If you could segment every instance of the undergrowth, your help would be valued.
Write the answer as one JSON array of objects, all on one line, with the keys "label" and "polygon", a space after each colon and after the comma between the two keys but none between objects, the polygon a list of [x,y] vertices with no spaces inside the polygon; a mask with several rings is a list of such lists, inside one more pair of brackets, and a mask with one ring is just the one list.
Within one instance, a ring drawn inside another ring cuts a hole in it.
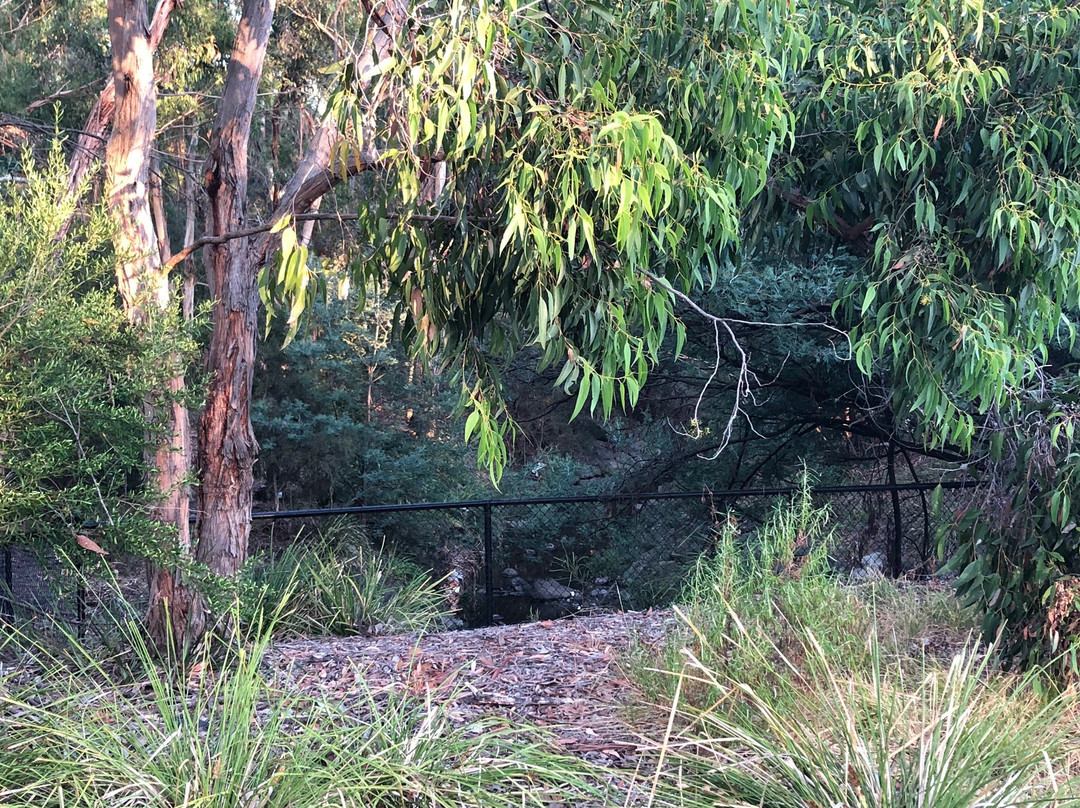
[{"label": "undergrowth", "polygon": [[385,547],[374,548],[363,531],[346,522],[333,522],[320,530],[314,542],[294,541],[279,555],[252,560],[242,573],[240,584],[241,619],[248,624],[261,604],[280,602],[288,594],[289,608],[282,612],[275,625],[278,636],[351,635],[369,633],[391,634],[428,629],[447,613],[447,601],[439,581]]},{"label": "undergrowth", "polygon": [[126,684],[116,684],[114,668],[72,637],[62,653],[22,638],[23,668],[6,668],[0,686],[0,807],[14,808],[112,808],[119,806],[174,808],[299,808],[331,805],[346,808],[388,808],[481,806],[495,808],[550,804],[550,794],[603,803],[606,799],[582,762],[554,753],[537,731],[486,718],[464,726],[453,720],[451,708],[392,689],[373,691],[360,684],[360,708],[346,713],[339,702],[279,690],[264,674],[263,658],[277,621],[287,608],[284,601],[268,619],[257,613],[247,636],[233,635],[227,656],[204,655],[182,670],[164,667],[143,639],[143,628],[131,619],[123,627],[137,661],[136,676]]},{"label": "undergrowth", "polygon": [[630,666],[647,692],[668,708],[667,728],[658,744],[661,758],[653,780],[654,802],[687,806],[781,806],[793,808],[922,808],[994,808],[1024,805],[1066,806],[1080,801],[1075,769],[1080,750],[1074,693],[1055,691],[1039,671],[1020,677],[992,669],[993,650],[980,647],[972,631],[974,621],[944,588],[883,581],[852,587],[829,570],[827,512],[813,509],[806,489],[791,501],[780,503],[765,525],[750,536],[740,536],[732,519],[721,532],[714,552],[700,559],[676,611],[683,629],[670,635],[660,653],[638,646]]}]

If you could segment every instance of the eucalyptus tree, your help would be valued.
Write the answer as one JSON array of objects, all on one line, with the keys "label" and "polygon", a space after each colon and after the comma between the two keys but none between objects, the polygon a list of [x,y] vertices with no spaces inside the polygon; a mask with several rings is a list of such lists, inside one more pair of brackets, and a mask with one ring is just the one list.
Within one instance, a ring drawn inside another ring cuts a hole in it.
[{"label": "eucalyptus tree", "polygon": [[751,210],[795,213],[807,227],[827,228],[864,259],[837,308],[853,326],[854,355],[861,371],[884,381],[892,396],[884,418],[912,424],[929,447],[952,446],[968,455],[993,485],[984,505],[958,517],[965,540],[954,562],[961,593],[986,611],[990,636],[1005,620],[1012,626],[1004,654],[1044,650],[1065,641],[1076,613],[1061,609],[1062,588],[1080,568],[1072,501],[1079,493],[1080,454],[1074,441],[1078,391],[1073,346],[1080,280],[1080,8],[1057,0],[1003,2],[906,0],[900,3],[805,4],[798,18],[814,45],[805,69],[792,76],[790,100],[797,119],[795,148],[773,165],[769,193]]},{"label": "eucalyptus tree", "polygon": [[[362,241],[371,245],[351,266],[355,288],[371,277],[393,289],[407,322],[404,337],[415,349],[455,367],[462,381],[467,435],[478,434],[481,458],[496,475],[505,462],[506,419],[498,379],[498,362],[527,344],[542,348],[541,365],[561,364],[558,385],[574,392],[577,408],[610,413],[616,402],[631,407],[666,334],[680,332],[671,291],[703,287],[739,240],[739,207],[765,187],[769,162],[793,132],[781,79],[805,49],[805,41],[787,21],[788,4],[632,3],[614,9],[601,3],[501,4],[451,2],[416,7],[381,60],[364,68],[363,52],[343,60],[329,110],[342,135],[331,156],[334,175],[367,174],[355,183],[363,201],[355,214]],[[314,286],[306,255],[289,249],[291,238],[265,279],[269,299],[288,299],[294,326]]]},{"label": "eucalyptus tree", "polygon": [[[333,39],[330,92],[312,83],[304,94],[322,116],[290,181],[268,183],[269,201],[253,195],[247,154],[275,26],[273,1],[247,0],[231,10],[235,33],[210,138],[204,235],[151,271],[166,275],[202,246],[213,300],[209,397],[200,422],[197,559],[216,575],[235,575],[246,553],[256,445],[249,415],[259,305],[284,309],[293,335],[325,279],[306,242],[305,229],[314,219],[348,221],[360,246],[340,283],[361,291],[374,281],[396,298],[410,348],[457,371],[467,437],[477,436],[481,460],[496,476],[503,467],[512,424],[503,405],[499,367],[524,346],[534,346],[580,410],[605,413],[634,403],[666,337],[683,338],[675,308],[720,279],[717,270],[745,243],[780,224],[828,230],[858,259],[832,324],[851,325],[856,365],[891,391],[886,424],[912,423],[929,446],[990,455],[1024,471],[1010,482],[1010,508],[993,540],[987,519],[975,525],[964,561],[961,587],[1001,617],[1031,610],[1078,563],[1071,520],[1075,377],[1064,369],[1076,302],[1080,197],[1076,177],[1080,12],[1061,0],[1016,0],[987,7],[980,2],[806,3],[790,0],[597,3],[578,0],[361,4],[325,17],[301,2],[293,11]],[[138,4],[114,0],[109,7],[140,49]],[[737,336],[724,312],[706,314],[718,345]],[[742,349],[735,392],[744,394],[751,380]],[[336,210],[312,210],[330,193]],[[177,631],[201,631],[200,606],[191,625]],[[114,38],[114,53],[123,61],[126,45]]]},{"label": "eucalyptus tree", "polygon": [[[481,455],[496,474],[506,460],[496,367],[488,357],[537,340],[544,349],[543,363],[564,362],[561,385],[576,385],[579,411],[586,404],[609,413],[616,399],[631,405],[666,333],[678,330],[669,288],[699,285],[737,239],[739,197],[751,197],[764,186],[771,153],[792,133],[778,78],[796,42],[785,39],[784,3],[721,5],[670,2],[611,11],[598,4],[565,3],[554,12],[523,4],[463,3],[369,6],[363,47],[343,60],[330,104],[332,125],[320,129],[269,219],[255,226],[247,221],[247,154],[252,117],[272,22],[273,3],[250,0],[243,5],[211,141],[206,177],[208,213],[204,245],[214,306],[208,361],[210,388],[199,430],[199,535],[195,557],[217,575],[234,576],[245,558],[256,446],[249,415],[261,268],[281,248],[262,277],[265,299],[290,298],[290,324],[296,326],[315,284],[306,248],[295,230],[317,199],[353,176],[362,202],[353,217],[370,239],[371,249],[354,263],[357,275],[378,277],[399,295],[416,348],[459,363],[469,415],[465,433],[480,432]],[[714,132],[713,119],[725,116],[729,129]],[[197,604],[189,631],[201,629]]]}]

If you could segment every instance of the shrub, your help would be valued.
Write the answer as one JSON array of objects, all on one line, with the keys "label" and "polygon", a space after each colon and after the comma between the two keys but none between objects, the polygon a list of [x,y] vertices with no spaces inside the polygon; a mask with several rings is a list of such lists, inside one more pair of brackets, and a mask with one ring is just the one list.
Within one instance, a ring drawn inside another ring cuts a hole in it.
[{"label": "shrub", "polygon": [[314,543],[305,542],[300,535],[278,556],[253,560],[241,578],[242,617],[249,625],[262,603],[290,602],[276,624],[279,631],[294,634],[343,634],[404,632],[428,628],[447,612],[447,604],[440,583],[414,565],[399,558],[386,548],[374,549],[363,532],[347,522],[335,522],[322,529]]},{"label": "shrub", "polygon": [[[747,628],[734,614],[738,642],[772,668],[764,679],[742,678],[727,668],[706,664],[689,652],[678,678],[672,711],[684,724],[664,742],[677,762],[679,788],[689,796],[684,805],[714,805],[718,790],[735,806],[933,806],[937,808],[991,808],[1021,805],[1068,805],[1080,798],[1077,780],[1069,778],[1068,761],[1078,745],[1072,729],[1075,700],[1069,696],[1040,697],[1037,672],[1020,679],[990,671],[990,656],[972,642],[945,667],[928,656],[915,676],[885,658],[874,634],[869,635],[867,666],[854,671],[828,653],[809,630],[800,630],[797,656]],[[701,708],[681,698],[686,687],[704,684],[719,697]]]},{"label": "shrub", "polygon": [[55,144],[46,167],[37,167],[27,154],[21,163],[25,182],[0,185],[0,543],[49,548],[93,558],[76,547],[77,535],[86,534],[107,551],[125,549],[148,554],[169,543],[146,514],[153,487],[143,484],[151,472],[144,459],[157,434],[144,403],[164,387],[174,368],[169,358],[188,349],[170,322],[138,330],[127,322],[116,299],[110,226],[101,208],[76,219],[65,239],[54,241],[61,225],[74,214],[74,203],[66,188],[66,168],[59,146]]},{"label": "shrub", "polygon": [[[882,581],[855,587],[830,572],[827,556],[827,512],[811,507],[806,487],[790,501],[780,503],[764,526],[749,537],[740,537],[731,521],[720,533],[715,551],[699,560],[677,611],[686,629],[668,639],[660,668],[644,673],[646,685],[669,696],[670,712],[654,782],[654,798],[684,806],[781,806],[987,808],[1025,804],[1064,805],[1080,797],[1076,782],[1068,777],[1069,760],[1080,748],[1073,729],[1074,695],[1046,696],[1042,671],[1018,677],[992,670],[993,649],[980,648],[972,639],[973,620],[944,589]],[[927,634],[947,636],[947,659],[938,660]],[[967,644],[955,642],[967,626]]]}]

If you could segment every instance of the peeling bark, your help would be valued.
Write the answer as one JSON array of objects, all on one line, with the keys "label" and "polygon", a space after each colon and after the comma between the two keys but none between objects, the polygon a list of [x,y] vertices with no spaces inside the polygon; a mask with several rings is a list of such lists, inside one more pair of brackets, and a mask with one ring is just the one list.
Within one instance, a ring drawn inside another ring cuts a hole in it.
[{"label": "peeling bark", "polygon": [[106,195],[110,212],[117,229],[115,240],[120,263],[117,272],[118,288],[129,318],[134,324],[146,321],[150,307],[165,311],[170,303],[167,279],[161,271],[161,262],[150,202],[149,172],[156,127],[156,96],[152,55],[147,34],[146,6],[138,0],[110,0],[109,5],[109,30],[113,51],[113,85],[116,98],[113,127],[106,149]]},{"label": "peeling bark", "polygon": [[[86,178],[103,155],[113,118],[115,106],[115,81],[109,80],[92,107],[78,138],[69,165],[67,192],[69,199],[75,197]],[[152,55],[157,50],[176,4],[174,0],[159,0],[147,33],[147,40]],[[110,19],[113,11],[126,14],[129,4],[109,3]],[[56,237],[57,242],[65,237],[70,227],[70,218],[61,227]],[[146,15],[144,7],[139,13],[144,20]]]},{"label": "peeling bark", "polygon": [[[117,284],[128,320],[136,325],[146,325],[156,316],[167,313],[171,304],[168,274],[162,264],[170,257],[160,193],[150,178],[156,125],[156,90],[152,55],[156,45],[149,27],[145,2],[138,0],[108,0],[109,30],[113,56],[113,77],[102,98],[112,97],[112,131],[106,147],[105,182],[109,211],[116,226]],[[163,400],[145,402],[150,416],[162,423],[168,436],[155,450],[153,457],[160,497],[150,516],[176,529],[183,552],[190,547],[188,490],[186,484],[190,466],[188,413],[181,400],[185,385],[181,358],[174,356],[166,359],[175,370]],[[176,570],[147,566],[150,601],[148,624],[151,640],[162,649],[181,650],[186,636],[188,593]],[[158,40],[173,3],[163,1],[158,8],[165,16],[155,18]],[[99,124],[105,121],[105,103],[95,119]]]},{"label": "peeling bark", "polygon": [[[234,577],[246,558],[253,488],[252,470],[258,448],[250,420],[250,402],[253,377],[258,304],[257,272],[246,237],[211,246],[204,255],[213,302],[211,340],[207,358],[210,386],[199,426],[198,453],[201,477],[198,492],[197,559],[216,575]],[[211,135],[205,182],[209,205],[206,226],[207,235],[221,235],[241,229],[244,225],[248,179],[248,148],[250,129],[275,5],[272,0],[245,0],[218,113]],[[192,608],[191,631],[198,636],[205,628],[205,606],[197,599]]]}]

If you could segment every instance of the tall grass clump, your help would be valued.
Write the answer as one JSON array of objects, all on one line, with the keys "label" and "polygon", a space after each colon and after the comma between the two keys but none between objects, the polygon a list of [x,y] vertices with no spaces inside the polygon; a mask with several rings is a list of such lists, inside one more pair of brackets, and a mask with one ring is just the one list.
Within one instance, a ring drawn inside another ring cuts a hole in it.
[{"label": "tall grass clump", "polygon": [[[943,589],[885,582],[855,586],[829,570],[827,512],[812,507],[806,486],[793,499],[780,503],[763,526],[749,536],[739,536],[732,519],[719,534],[715,551],[698,562],[677,611],[684,628],[670,637],[659,666],[644,676],[670,707],[653,786],[654,803],[685,806],[777,806],[785,808],[994,808],[1007,806],[1079,804],[1080,796],[1070,770],[1080,753],[1074,694],[1049,695],[1038,671],[1021,677],[994,670],[991,651],[979,646],[969,629],[966,642],[955,639],[972,621]],[[933,655],[928,637],[939,631],[948,636],[948,654]]]},{"label": "tall grass clump", "polygon": [[[829,566],[828,509],[814,507],[806,478],[795,496],[778,502],[765,522],[755,530],[743,535],[734,516],[729,515],[718,528],[715,547],[697,560],[675,609],[682,617],[685,631],[668,639],[657,668],[655,654],[631,648],[631,662],[646,692],[653,697],[670,696],[675,682],[671,674],[683,665],[683,648],[688,648],[706,665],[721,665],[732,674],[750,679],[770,673],[759,655],[735,642],[735,615],[761,635],[775,638],[779,648],[790,645],[792,619],[814,626],[830,656],[851,657],[853,665],[864,652],[862,639],[870,622],[870,613],[854,590],[837,585]],[[698,686],[692,695],[708,702],[716,695]]]},{"label": "tall grass clump", "polygon": [[345,522],[335,522],[321,529],[315,542],[295,540],[278,556],[254,560],[245,571],[241,585],[242,616],[247,622],[259,603],[280,601],[288,592],[290,607],[275,624],[279,633],[295,635],[351,635],[369,633],[398,633],[428,629],[447,613],[447,600],[438,580],[385,548],[374,548],[363,531]]},{"label": "tall grass clump", "polygon": [[263,656],[274,628],[272,620],[256,621],[256,632],[232,640],[224,665],[206,655],[181,672],[162,667],[134,622],[125,626],[140,665],[137,678],[120,686],[111,680],[112,671],[87,647],[77,659],[52,656],[42,647],[25,642],[24,654],[37,673],[22,685],[9,678],[0,689],[0,806],[46,808],[305,808],[309,806],[389,808],[481,806],[495,808],[541,805],[558,793],[564,801],[603,800],[604,796],[587,782],[585,764],[558,756],[524,730],[482,720],[464,727],[451,720],[451,708],[393,691],[378,692],[361,687],[361,707],[346,712],[338,702],[280,691],[264,676]]},{"label": "tall grass clump", "polygon": [[[945,664],[926,657],[917,675],[885,659],[872,632],[867,643],[868,668],[840,667],[809,630],[800,631],[797,658],[755,633],[733,615],[738,641],[772,668],[766,681],[746,679],[686,653],[686,663],[677,675],[669,732],[662,745],[666,758],[657,774],[656,793],[678,793],[680,805],[784,806],[846,808],[1004,808],[1008,806],[1064,806],[1080,804],[1080,790],[1073,770],[1080,743],[1076,731],[1076,700],[1069,694],[1047,697],[1035,672],[1019,678],[990,670],[991,656],[972,642]],[[682,693],[704,685],[720,696],[704,707],[683,698]]]}]

